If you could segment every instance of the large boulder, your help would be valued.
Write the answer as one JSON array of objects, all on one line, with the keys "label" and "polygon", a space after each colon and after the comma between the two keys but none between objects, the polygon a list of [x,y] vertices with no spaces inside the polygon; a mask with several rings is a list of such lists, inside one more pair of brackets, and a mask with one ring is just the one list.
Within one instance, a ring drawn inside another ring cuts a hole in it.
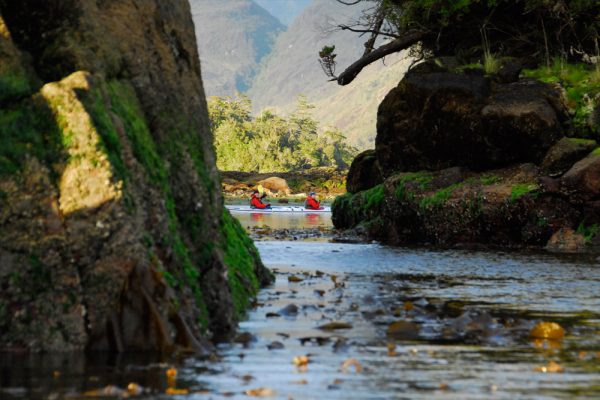
[{"label": "large boulder", "polygon": [[574,164],[572,168],[563,175],[562,180],[562,184],[568,191],[578,193],[586,199],[596,199],[600,194],[600,149],[596,149],[583,159]]},{"label": "large boulder", "polygon": [[377,156],[384,175],[389,176],[395,171],[437,170],[454,166],[463,166],[476,170],[507,166],[519,162],[541,162],[548,149],[563,136],[563,121],[568,117],[560,92],[552,86],[533,80],[524,80],[507,84],[494,84],[484,75],[452,73],[422,67],[407,74],[397,87],[388,93],[378,111],[376,146]]},{"label": "large boulder", "polygon": [[382,174],[377,159],[375,150],[371,149],[359,154],[353,161],[350,167],[347,178],[346,186],[347,192],[354,193],[364,190],[369,189],[383,182]]},{"label": "large boulder", "polygon": [[262,186],[267,190],[269,195],[282,194],[289,195],[291,191],[288,184],[286,180],[282,178],[273,176],[262,180],[257,183]]},{"label": "large boulder", "polygon": [[541,165],[542,171],[550,176],[557,176],[563,174],[575,163],[584,157],[597,147],[596,141],[590,139],[570,138],[565,137],[552,146],[544,158]]}]

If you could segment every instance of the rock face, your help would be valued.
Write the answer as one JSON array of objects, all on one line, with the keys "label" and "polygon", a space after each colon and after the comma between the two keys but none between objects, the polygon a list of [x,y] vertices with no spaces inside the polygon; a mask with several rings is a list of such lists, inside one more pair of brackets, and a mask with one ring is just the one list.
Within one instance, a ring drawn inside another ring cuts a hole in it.
[{"label": "rock face", "polygon": [[588,139],[568,138],[563,138],[551,147],[541,164],[544,173],[550,176],[556,176],[561,175],[574,165],[573,164],[580,160],[597,147],[597,143],[593,140]]},{"label": "rock face", "polygon": [[566,109],[562,104],[560,92],[552,87],[534,80],[524,80],[507,84],[492,83],[488,78],[477,74],[463,74],[441,71],[434,66],[424,65],[409,72],[399,85],[388,94],[379,107],[377,126],[376,151],[381,168],[387,176],[395,171],[437,170],[454,166],[464,166],[474,170],[481,170],[506,166],[519,162],[540,162],[551,145],[563,136],[562,122],[566,117]]},{"label": "rock face", "polygon": [[[595,141],[562,137],[570,124],[559,88],[528,79],[489,79],[476,72],[451,73],[434,64],[426,63],[414,68],[386,98],[379,107],[376,151],[361,154],[353,163],[348,179],[349,193],[336,199],[332,207],[332,218],[336,228],[353,230],[342,236],[352,238],[355,234],[397,245],[423,243],[445,246],[467,246],[532,247],[564,252],[596,251],[594,236],[600,223],[600,152]],[[377,163],[384,175],[382,183],[376,184],[366,171]]]},{"label": "rock face", "polygon": [[25,349],[34,351],[99,350],[151,350],[200,349],[207,340],[229,336],[257,288],[272,279],[240,225],[223,209],[193,29],[188,1],[131,0],[98,2],[67,0],[13,2],[0,0],[0,121],[0,349]]},{"label": "rock face", "polygon": [[269,195],[278,194],[288,195],[291,193],[290,189],[286,180],[282,178],[273,176],[259,181],[258,184],[262,186],[267,190]]},{"label": "rock face", "polygon": [[354,193],[371,188],[383,182],[382,174],[380,169],[375,150],[367,150],[357,155],[353,161],[349,170],[346,185],[347,192]]}]

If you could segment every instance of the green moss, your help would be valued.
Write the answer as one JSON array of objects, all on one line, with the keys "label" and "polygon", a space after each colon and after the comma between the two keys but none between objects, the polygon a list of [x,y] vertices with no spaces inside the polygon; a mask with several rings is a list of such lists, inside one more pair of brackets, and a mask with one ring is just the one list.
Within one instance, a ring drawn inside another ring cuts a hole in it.
[{"label": "green moss", "polygon": [[179,225],[172,196],[168,195],[165,203],[168,217],[169,243],[177,260],[182,267],[183,276],[178,279],[174,275],[169,273],[168,279],[165,273],[166,281],[175,287],[186,285],[192,290],[196,304],[200,312],[199,324],[206,328],[208,325],[208,319],[209,315],[199,283],[200,273],[192,260],[188,249],[181,237],[179,233]]},{"label": "green moss", "polygon": [[597,69],[583,63],[575,64],[569,64],[557,58],[550,67],[543,67],[532,70],[523,70],[523,76],[532,77],[547,83],[560,83],[565,89],[569,105],[575,112],[573,122],[579,136],[600,135],[600,127],[588,125],[588,120],[593,110],[593,106],[590,100],[600,93],[600,74]]},{"label": "green moss", "polygon": [[237,219],[233,218],[227,210],[224,209],[221,220],[221,232],[223,239],[224,262],[228,267],[228,279],[233,301],[238,318],[244,316],[249,305],[250,298],[256,295],[259,289],[259,285],[254,268],[255,264],[260,262],[258,252],[253,243],[246,233]]},{"label": "green moss", "polygon": [[441,207],[450,198],[453,191],[459,187],[463,185],[463,183],[458,183],[449,186],[440,190],[436,191],[433,195],[425,197],[420,201],[419,205],[421,209],[436,208]]},{"label": "green moss", "polygon": [[21,170],[27,155],[33,156],[50,166],[61,158],[61,149],[60,132],[48,107],[42,100],[38,99],[36,101],[26,100],[11,108],[0,109],[0,176],[13,174]]},{"label": "green moss", "polygon": [[150,180],[164,191],[168,188],[168,174],[146,123],[145,118],[140,106],[134,90],[130,84],[119,81],[110,81],[107,86],[112,109],[120,118],[124,125],[126,134],[131,143],[134,155],[144,168]]},{"label": "green moss", "polygon": [[414,200],[414,194],[409,191],[407,186],[409,185],[416,186],[419,190],[424,190],[428,188],[430,183],[433,179],[433,175],[431,173],[424,171],[408,173],[402,175],[398,180],[398,184],[395,190],[394,194],[398,200]]},{"label": "green moss", "polygon": [[368,210],[379,209],[384,199],[384,188],[382,183],[378,185],[365,191],[361,192],[361,196],[365,199],[364,203],[365,205],[365,209]]},{"label": "green moss", "polygon": [[600,147],[599,147],[595,149],[591,152],[591,155],[600,155]]},{"label": "green moss", "polygon": [[521,183],[514,185],[511,189],[511,195],[510,200],[513,202],[525,195],[531,194],[535,192],[539,189],[538,185],[534,183]]},{"label": "green moss", "polygon": [[21,70],[5,69],[4,71],[0,71],[0,102],[14,98],[18,98],[27,95],[31,93],[31,88],[26,75]]},{"label": "green moss", "polygon": [[579,225],[577,229],[577,232],[584,236],[584,241],[588,242],[594,238],[597,235],[599,228],[598,224],[594,224],[589,226],[586,226],[585,224],[583,220]]},{"label": "green moss", "polygon": [[486,175],[481,177],[480,178],[480,183],[487,186],[497,183],[501,181],[501,178],[497,176],[493,175]]},{"label": "green moss", "polygon": [[[182,144],[178,143],[158,149],[148,127],[143,113],[133,87],[129,83],[113,80],[106,85],[106,92],[110,101],[111,111],[115,113],[123,123],[127,137],[132,146],[133,153],[136,159],[143,167],[150,182],[161,190],[164,197],[168,220],[168,234],[165,240],[172,249],[179,266],[180,270],[161,271],[162,275],[170,286],[177,289],[181,289],[186,286],[190,288],[194,295],[195,302],[200,312],[199,324],[207,328],[209,315],[200,285],[200,265],[210,254],[212,247],[207,245],[203,249],[206,257],[201,255],[193,258],[181,234],[182,224],[186,227],[192,240],[198,239],[202,225],[201,215],[192,213],[181,219],[177,215],[176,206],[169,180],[169,171],[162,158],[170,156],[170,160],[179,160],[183,150]],[[110,151],[120,154],[121,150],[118,134],[108,112],[105,108],[102,92],[99,90],[93,94],[92,111],[95,123],[101,132],[104,141]],[[174,149],[176,154],[168,153]]]},{"label": "green moss", "polygon": [[121,156],[122,146],[118,133],[107,108],[101,88],[94,88],[90,94],[90,100],[87,105],[87,110],[91,116],[97,131],[101,139],[101,150],[107,155],[116,176],[125,182],[129,176],[129,172],[124,163]]}]

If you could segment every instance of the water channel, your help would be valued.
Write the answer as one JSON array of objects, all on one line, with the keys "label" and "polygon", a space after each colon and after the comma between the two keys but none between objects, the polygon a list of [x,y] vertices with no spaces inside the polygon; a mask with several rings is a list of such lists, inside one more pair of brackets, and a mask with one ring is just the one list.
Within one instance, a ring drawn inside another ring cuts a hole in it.
[{"label": "water channel", "polygon": [[[237,343],[220,345],[214,355],[201,358],[163,359],[140,355],[89,355],[84,358],[72,356],[4,356],[0,365],[0,398],[114,398],[133,381],[141,387],[144,398],[169,398],[166,370],[177,369],[176,386],[184,399],[245,399],[257,396],[284,399],[600,399],[600,266],[593,256],[559,257],[543,253],[450,251],[421,248],[391,248],[376,243],[362,244],[336,243],[326,234],[307,240],[292,234],[282,240],[273,240],[272,230],[298,231],[316,229],[323,233],[332,226],[328,216],[236,215],[253,234],[264,262],[276,273],[276,283],[260,292],[255,306],[241,325]],[[557,340],[535,339],[530,332],[541,322],[555,322],[565,329],[564,338]]]}]

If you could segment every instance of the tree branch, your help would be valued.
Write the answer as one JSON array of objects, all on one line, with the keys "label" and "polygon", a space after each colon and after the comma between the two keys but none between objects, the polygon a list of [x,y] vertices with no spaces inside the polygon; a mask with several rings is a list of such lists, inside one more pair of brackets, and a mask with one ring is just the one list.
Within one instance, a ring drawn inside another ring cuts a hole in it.
[{"label": "tree branch", "polygon": [[359,0],[349,1],[349,2],[341,0],[337,0],[338,2],[343,4],[346,5],[355,5],[362,1],[363,0]]},{"label": "tree branch", "polygon": [[388,55],[408,48],[430,35],[430,32],[426,31],[413,31],[415,32],[408,33],[386,44],[381,46],[362,57],[347,68],[340,74],[337,80],[339,85],[346,85],[353,81],[363,68],[372,63]]},{"label": "tree branch", "polygon": [[399,36],[397,35],[379,31],[372,29],[359,29],[353,28],[347,25],[338,25],[337,28],[341,30],[348,30],[352,32],[361,33],[370,33],[378,35],[381,35],[389,37],[398,38]]}]

